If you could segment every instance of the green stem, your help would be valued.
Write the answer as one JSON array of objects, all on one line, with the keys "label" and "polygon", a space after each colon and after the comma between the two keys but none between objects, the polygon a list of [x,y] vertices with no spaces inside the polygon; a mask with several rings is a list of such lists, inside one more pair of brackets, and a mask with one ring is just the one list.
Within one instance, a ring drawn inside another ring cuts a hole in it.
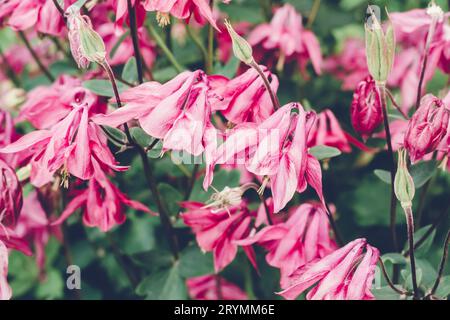
[{"label": "green stem", "polygon": [[388,274],[384,264],[381,258],[380,256],[378,260],[381,267],[382,272],[385,278],[388,285],[396,292],[401,295],[408,295],[408,292],[407,292],[396,287],[395,285],[390,278]]},{"label": "green stem", "polygon": [[[414,221],[412,209],[411,207],[405,207],[404,210],[406,217],[408,237],[408,241],[409,245],[410,248],[414,248]],[[419,299],[419,293],[417,281],[416,268],[416,263],[415,258],[414,249],[409,251],[410,265],[411,269],[412,287],[413,287],[414,299]]]},{"label": "green stem", "polygon": [[152,26],[150,22],[147,25],[149,32],[152,36],[156,42],[157,44],[164,53],[177,72],[183,72],[186,68],[181,65],[167,46],[165,42]]},{"label": "green stem", "polygon": [[441,279],[443,275],[446,263],[448,256],[448,250],[450,239],[450,231],[448,231],[447,234],[444,244],[443,253],[441,260],[437,277],[430,293],[430,295],[434,295],[439,286]]},{"label": "green stem", "polygon": [[254,68],[262,79],[264,83],[264,85],[270,96],[274,109],[274,110],[278,110],[280,108],[280,104],[278,98],[275,93],[272,89],[269,81],[259,66],[254,60],[253,62],[249,64],[252,68]]},{"label": "green stem", "polygon": [[127,5],[129,14],[130,28],[130,32],[132,37],[132,41],[134,50],[134,56],[136,61],[138,80],[141,85],[144,81],[143,80],[143,65],[142,56],[139,49],[139,43],[137,27],[136,16],[136,7],[132,5],[132,4],[131,0],[127,0]]},{"label": "green stem", "polygon": [[312,26],[316,18],[321,4],[321,0],[314,0],[314,3],[310,13],[306,27],[308,29],[310,29]]}]

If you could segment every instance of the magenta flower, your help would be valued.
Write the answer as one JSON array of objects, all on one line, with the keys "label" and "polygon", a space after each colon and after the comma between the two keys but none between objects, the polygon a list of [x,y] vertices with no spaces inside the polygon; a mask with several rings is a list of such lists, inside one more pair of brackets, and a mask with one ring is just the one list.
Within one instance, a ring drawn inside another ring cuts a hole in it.
[{"label": "magenta flower", "polygon": [[55,173],[60,170],[64,183],[66,183],[69,174],[84,180],[92,179],[93,175],[93,162],[94,160],[101,164],[104,169],[108,168],[120,171],[126,170],[126,167],[118,166],[107,145],[106,137],[101,133],[101,129],[96,125],[89,121],[89,109],[87,104],[75,106],[66,117],[49,129],[38,130],[29,133],[10,145],[0,149],[0,153],[14,153],[27,151],[30,157],[31,171],[30,181],[35,187],[40,187],[52,180]]},{"label": "magenta flower", "polygon": [[[0,148],[4,147],[17,140],[20,136],[16,131],[14,125],[14,121],[11,116],[8,112],[4,110],[0,110]],[[21,160],[20,154],[11,155],[5,154],[0,154],[0,161],[2,160],[14,169],[18,165]]]},{"label": "magenta flower", "polygon": [[380,126],[383,121],[382,109],[380,101],[380,96],[374,80],[370,77],[369,77],[359,83],[354,93],[350,113],[351,111],[351,120],[353,127],[365,140],[372,135],[373,132]]},{"label": "magenta flower", "polygon": [[[232,123],[237,124],[244,122],[253,122],[260,123],[268,118],[274,112],[274,108],[269,95],[265,87],[262,79],[254,69],[250,68],[244,73],[231,80],[214,91],[224,99],[213,105],[214,110],[220,110],[223,115]],[[279,83],[278,78],[263,66],[260,66],[271,83],[272,90],[276,93]]]},{"label": "magenta flower", "polygon": [[19,116],[16,121],[28,120],[36,129],[47,129],[53,126],[67,116],[73,109],[73,105],[79,105],[86,104],[89,110],[89,114],[93,114],[106,111],[106,104],[101,101],[98,97],[86,89],[82,87],[82,81],[76,78],[70,76],[62,75],[49,87],[41,86],[34,89],[28,93],[26,102],[22,105]]},{"label": "magenta flower", "polygon": [[[290,276],[280,295],[289,300],[295,299],[306,290],[316,284],[318,284],[310,290],[306,296],[307,300],[370,300],[374,299],[371,289],[375,273],[376,264],[379,257],[379,251],[368,244],[365,239],[357,239],[321,259],[310,263],[298,269],[294,274]],[[366,252],[362,252],[365,246]]]},{"label": "magenta flower", "polygon": [[39,32],[57,36],[61,33],[64,26],[64,21],[53,2],[54,1],[42,0],[11,0],[9,1],[4,1],[0,6],[0,19],[9,15],[8,24],[10,26],[15,30],[26,30],[34,27],[35,30]]},{"label": "magenta flower", "polygon": [[311,147],[323,145],[336,148],[343,152],[351,152],[351,148],[348,140],[347,135],[341,127],[333,112],[328,109],[326,109],[317,115],[317,120],[311,130],[308,141],[308,146]]},{"label": "magenta flower", "polygon": [[71,202],[66,207],[57,220],[52,223],[52,225],[60,225],[79,208],[83,208],[83,222],[86,226],[99,228],[103,232],[107,232],[117,225],[124,223],[126,218],[125,213],[125,207],[127,206],[131,208],[156,215],[144,205],[139,202],[131,200],[114,185],[110,181],[97,162],[93,161],[94,168],[95,172],[92,179],[89,182],[88,188],[83,191],[73,198]]},{"label": "magenta flower", "polygon": [[312,32],[303,28],[301,15],[296,12],[294,7],[290,4],[286,4],[282,7],[277,9],[270,24],[261,24],[252,31],[249,37],[249,43],[253,46],[261,46],[263,50],[280,50],[279,64],[286,60],[292,59],[297,60],[301,70],[304,70],[310,59],[317,74],[321,74],[322,58],[319,42]]},{"label": "magenta flower", "polygon": [[281,277],[281,282],[299,268],[311,262],[324,257],[334,251],[337,247],[336,243],[330,236],[331,231],[328,220],[327,214],[320,203],[313,202],[301,205],[295,209],[286,222],[268,226],[264,228],[256,234],[244,240],[236,241],[240,245],[252,245],[256,243],[260,244],[268,250],[266,257],[267,264],[280,269]]},{"label": "magenta flower", "polygon": [[[210,7],[209,0],[144,0],[144,7],[146,11],[156,11],[159,15],[164,14],[170,14],[179,19],[184,19],[188,20],[193,15],[196,21],[203,24],[207,21],[215,28],[219,30]],[[160,15],[159,20],[160,25],[164,25],[168,24],[167,17],[161,17]]]},{"label": "magenta flower", "polygon": [[409,122],[408,129],[405,136],[404,145],[408,151],[412,162],[416,162],[421,159],[427,154],[435,151],[439,144],[443,139],[447,133],[449,122],[449,111],[444,104],[443,101],[430,94],[428,94],[422,98],[419,109],[415,113]]},{"label": "magenta flower", "polygon": [[207,275],[203,276],[195,277],[185,280],[190,298],[196,300],[247,300],[248,298],[246,294],[239,287],[220,276],[216,275]]},{"label": "magenta flower", "polygon": [[14,170],[6,163],[0,159],[0,228],[5,226],[10,227],[14,227],[16,224],[19,217],[20,212],[22,208],[23,201],[22,192],[22,188]]},{"label": "magenta flower", "polygon": [[[184,202],[180,204],[186,211],[180,215],[186,225],[190,227],[195,234],[197,242],[201,249],[206,252],[213,252],[214,260],[214,266],[216,273],[222,270],[233,261],[237,253],[238,247],[235,241],[246,238],[249,234],[250,230],[251,216],[244,204],[228,208],[228,210],[220,209],[216,210],[201,203],[193,202]],[[251,246],[244,246],[243,248],[253,265],[256,265],[254,252]]]}]

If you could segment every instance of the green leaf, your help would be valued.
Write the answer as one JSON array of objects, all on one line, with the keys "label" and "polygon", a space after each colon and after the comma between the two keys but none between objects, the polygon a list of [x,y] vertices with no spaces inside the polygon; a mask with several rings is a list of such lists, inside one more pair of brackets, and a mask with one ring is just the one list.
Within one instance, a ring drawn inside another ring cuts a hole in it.
[{"label": "green leaf", "polygon": [[147,156],[151,159],[157,159],[161,157],[163,146],[163,144],[161,140],[159,140],[156,144],[151,150],[147,152]]},{"label": "green leaf", "polygon": [[371,291],[374,295],[377,301],[378,300],[402,300],[402,297],[391,288],[388,286],[385,287],[377,288],[372,289]]},{"label": "green leaf", "polygon": [[446,276],[442,278],[440,282],[437,290],[435,294],[437,296],[443,298],[447,298],[450,294],[450,276]]},{"label": "green leaf", "polygon": [[[401,273],[403,280],[404,278],[405,288],[410,291],[413,290],[412,281],[412,275],[410,271],[411,270],[402,270]],[[422,280],[423,272],[421,268],[417,267],[416,268],[416,278],[418,287],[420,287]]]},{"label": "green leaf", "polygon": [[173,258],[172,254],[168,251],[159,249],[154,249],[144,252],[136,253],[130,256],[132,260],[136,265],[141,267],[148,271],[153,272],[160,271],[160,269],[166,269],[170,267],[173,263]]},{"label": "green leaf", "polygon": [[[82,83],[83,87],[100,96],[111,97],[115,96],[114,95],[113,89],[111,84],[109,80],[90,79],[92,80],[87,80]],[[117,85],[119,93],[129,88],[130,87],[117,81]]]},{"label": "green leaf", "polygon": [[182,251],[180,258],[180,272],[181,276],[187,278],[205,275],[214,273],[213,256],[209,253],[203,253],[197,245],[191,245]]},{"label": "green leaf", "polygon": [[160,183],[157,187],[161,197],[162,198],[167,209],[170,215],[175,216],[179,213],[180,209],[179,205],[177,204],[182,201],[183,201],[183,196],[180,192],[170,185],[166,183]]},{"label": "green leaf", "polygon": [[309,153],[315,157],[319,161],[332,158],[341,155],[341,151],[338,149],[333,147],[323,146],[315,146],[309,150]]},{"label": "green leaf", "polygon": [[146,133],[142,128],[138,127],[131,127],[130,130],[131,135],[136,142],[141,146],[145,148],[149,146],[155,139]]},{"label": "green leaf", "polygon": [[428,180],[432,178],[437,169],[437,165],[436,161],[424,161],[412,166],[410,170],[411,175],[413,178],[416,189],[417,189],[423,186]]},{"label": "green leaf", "polygon": [[[436,232],[436,230],[433,230],[431,234],[428,237],[415,251],[415,255],[418,257],[422,257],[428,254],[429,250],[431,247],[433,243]],[[433,225],[430,225],[423,227],[416,231],[415,230],[414,237],[414,243],[417,244],[422,238],[432,226]],[[407,251],[409,247],[407,242],[404,247],[404,251]]]},{"label": "green leaf", "polygon": [[155,245],[154,219],[147,214],[142,215],[130,215],[125,224],[117,231],[117,235],[120,248],[126,254],[130,255],[139,252],[147,251],[153,249]]},{"label": "green leaf", "polygon": [[384,262],[388,261],[392,263],[393,264],[400,265],[398,264],[403,265],[407,263],[407,262],[404,256],[398,253],[389,253],[387,254],[386,254],[381,257],[383,261]]},{"label": "green leaf", "polygon": [[[104,125],[102,127],[106,130],[108,134],[106,136],[110,142],[111,141],[115,146],[121,147],[125,144],[126,144],[128,140],[126,135],[122,130]],[[120,143],[118,142],[116,141],[120,141]]]},{"label": "green leaf", "polygon": [[[240,172],[237,170],[225,171],[227,170],[222,170],[214,174],[214,179],[212,185],[218,190],[223,190],[227,186],[231,188],[239,186],[240,176]],[[214,192],[213,188],[209,188],[207,192],[204,191],[202,185],[202,179],[197,179],[191,194],[190,200],[192,201],[205,202],[209,199]]]},{"label": "green leaf", "polygon": [[222,75],[226,77],[231,79],[232,78],[236,75],[238,69],[241,62],[234,56],[231,56],[227,63],[222,67],[217,69],[215,73],[216,74]]},{"label": "green leaf", "polygon": [[39,283],[39,285],[36,289],[36,297],[39,299],[62,299],[64,296],[64,289],[65,285],[63,277],[59,271],[53,269],[47,272],[45,281]]},{"label": "green leaf", "polygon": [[131,57],[126,63],[122,72],[122,79],[126,81],[131,83],[135,83],[138,81],[137,66],[136,60],[135,57]]},{"label": "green leaf", "polygon": [[39,272],[36,263],[35,259],[32,257],[26,256],[21,253],[17,251],[11,251],[9,258],[9,275],[10,279],[9,283],[13,291],[13,297],[19,297],[25,294],[33,288],[38,282],[38,278]]},{"label": "green leaf", "polygon": [[391,175],[389,171],[379,169],[375,169],[377,170],[374,170],[374,174],[382,181],[388,184],[391,184]]},{"label": "green leaf", "polygon": [[171,268],[154,273],[143,279],[136,289],[136,293],[139,295],[144,296],[149,300],[181,300],[186,299],[187,293],[184,279],[181,276],[179,270],[179,264],[175,263]]}]

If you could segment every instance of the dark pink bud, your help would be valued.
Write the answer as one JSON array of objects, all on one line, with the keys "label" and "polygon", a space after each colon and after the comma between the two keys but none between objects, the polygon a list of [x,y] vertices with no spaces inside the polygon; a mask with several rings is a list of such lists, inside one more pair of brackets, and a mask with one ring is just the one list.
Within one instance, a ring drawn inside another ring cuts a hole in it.
[{"label": "dark pink bud", "polygon": [[445,106],[443,101],[430,94],[428,94],[422,98],[419,108],[415,113],[409,122],[407,131],[405,136],[404,145],[410,155],[411,160],[413,163],[421,159],[427,154],[435,151],[439,144],[443,139],[447,133],[449,121],[449,111]]},{"label": "dark pink bud", "polygon": [[22,207],[22,189],[14,170],[5,163],[4,161],[0,160],[0,224],[7,226],[15,226]]},{"label": "dark pink bud", "polygon": [[382,110],[379,97],[379,93],[374,80],[370,77],[369,77],[359,83],[354,93],[351,108],[351,118],[352,124],[356,132],[357,132],[361,135],[363,139],[367,139],[382,122]]}]

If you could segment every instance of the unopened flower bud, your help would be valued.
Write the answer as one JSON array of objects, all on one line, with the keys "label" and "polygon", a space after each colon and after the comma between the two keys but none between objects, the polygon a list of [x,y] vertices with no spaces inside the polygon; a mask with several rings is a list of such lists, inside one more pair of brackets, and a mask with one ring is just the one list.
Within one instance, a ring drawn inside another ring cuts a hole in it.
[{"label": "unopened flower bud", "polygon": [[431,94],[428,94],[422,98],[420,105],[418,109],[410,120],[408,126],[405,136],[404,145],[410,155],[411,160],[413,163],[421,159],[427,154],[436,150],[437,147],[446,135],[449,123],[449,111],[445,106],[444,102]]},{"label": "unopened flower bud", "polygon": [[403,148],[399,150],[398,164],[398,168],[395,176],[394,187],[395,193],[398,200],[400,201],[401,205],[404,209],[412,207],[412,201],[414,197],[415,193],[415,187],[413,179],[408,170],[406,159],[406,152]]},{"label": "unopened flower bud", "polygon": [[375,82],[371,77],[369,77],[359,83],[354,93],[351,108],[351,121],[354,129],[361,135],[364,140],[371,136],[377,127],[379,127],[383,120],[381,103],[380,102],[380,95]]},{"label": "unopened flower bud", "polygon": [[105,62],[106,56],[106,49],[102,38],[93,28],[89,17],[80,14],[80,7],[73,5],[67,9],[65,14],[67,18],[68,27],[69,31],[68,35],[71,51],[74,58],[79,68],[87,68],[90,62],[93,62],[101,64]]},{"label": "unopened flower bud", "polygon": [[13,169],[7,165],[4,161],[0,160],[0,223],[1,225],[14,227],[18,219],[22,206],[23,201],[22,194],[22,190],[21,186]]},{"label": "unopened flower bud", "polygon": [[395,37],[393,28],[391,22],[387,27],[386,31],[384,31],[381,25],[371,7],[369,9],[371,14],[370,23],[365,23],[366,52],[368,67],[370,73],[375,81],[379,83],[385,83],[387,80],[393,66],[395,51]]},{"label": "unopened flower bud", "polygon": [[251,45],[242,37],[238,34],[236,32],[233,28],[228,20],[225,20],[225,25],[232,40],[232,44],[234,55],[241,61],[248,65],[254,62],[253,53]]}]

